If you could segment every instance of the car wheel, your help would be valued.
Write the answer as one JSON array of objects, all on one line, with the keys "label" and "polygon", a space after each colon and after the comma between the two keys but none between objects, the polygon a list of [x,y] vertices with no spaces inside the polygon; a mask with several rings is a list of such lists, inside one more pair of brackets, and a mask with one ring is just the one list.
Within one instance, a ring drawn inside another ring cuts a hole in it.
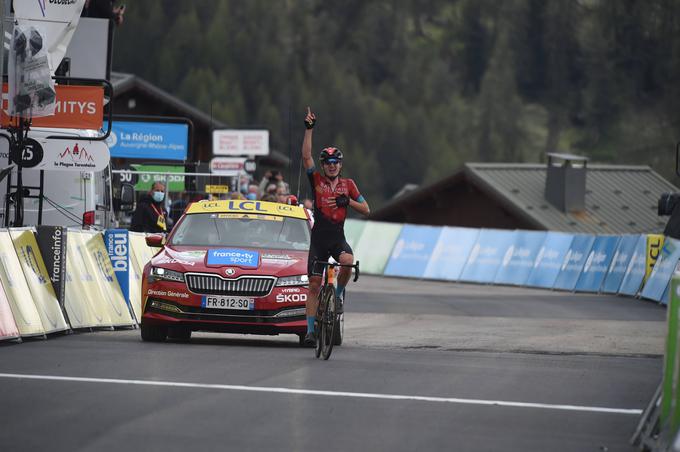
[{"label": "car wheel", "polygon": [[299,341],[299,345],[302,346],[304,346],[304,342],[305,334],[298,334]]},{"label": "car wheel", "polygon": [[333,342],[335,346],[341,346],[343,341],[344,335],[344,314],[340,314],[335,326]]},{"label": "car wheel", "polygon": [[161,325],[151,325],[142,323],[140,327],[141,333],[141,337],[143,341],[154,342],[161,342],[165,341],[168,333],[168,329],[167,326]]},{"label": "car wheel", "polygon": [[168,338],[171,339],[183,342],[188,342],[191,337],[191,330],[187,328],[168,328]]}]

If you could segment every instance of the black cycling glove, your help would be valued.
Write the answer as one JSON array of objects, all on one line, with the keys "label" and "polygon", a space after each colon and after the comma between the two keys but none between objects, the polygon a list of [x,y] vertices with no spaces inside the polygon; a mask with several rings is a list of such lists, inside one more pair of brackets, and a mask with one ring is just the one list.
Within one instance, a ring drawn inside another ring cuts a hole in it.
[{"label": "black cycling glove", "polygon": [[348,207],[350,198],[346,195],[340,195],[335,198],[336,206],[339,207]]},{"label": "black cycling glove", "polygon": [[307,119],[305,119],[305,125],[306,129],[313,129],[313,126],[314,128],[316,122],[316,118],[312,118],[311,121],[307,121]]}]

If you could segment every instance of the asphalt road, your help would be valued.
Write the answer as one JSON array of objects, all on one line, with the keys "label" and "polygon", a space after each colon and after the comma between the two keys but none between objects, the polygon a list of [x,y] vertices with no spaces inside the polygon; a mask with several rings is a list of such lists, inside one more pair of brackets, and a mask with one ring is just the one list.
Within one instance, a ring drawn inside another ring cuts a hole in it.
[{"label": "asphalt road", "polygon": [[99,331],[0,345],[0,450],[106,451],[111,450],[345,450],[566,451],[631,451],[628,441],[642,411],[654,391],[661,375],[665,310],[655,304],[632,299],[499,287],[486,287],[365,277],[348,292],[346,344],[334,351],[330,361],[314,360],[312,350],[297,347],[297,338],[195,334],[190,343],[142,344],[138,331]]}]

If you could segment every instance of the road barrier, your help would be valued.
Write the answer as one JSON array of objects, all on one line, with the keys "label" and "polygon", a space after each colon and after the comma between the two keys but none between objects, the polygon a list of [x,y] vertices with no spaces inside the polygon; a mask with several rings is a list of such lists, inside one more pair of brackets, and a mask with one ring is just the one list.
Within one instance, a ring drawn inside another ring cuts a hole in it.
[{"label": "road barrier", "polygon": [[30,296],[38,311],[45,333],[50,333],[66,331],[69,327],[63,314],[52,285],[35,237],[35,230],[31,228],[10,230],[10,235],[23,273],[30,292]]},{"label": "road barrier", "polygon": [[114,327],[132,326],[136,323],[132,317],[126,301],[122,293],[112,267],[111,261],[103,241],[103,237],[101,233],[85,231],[81,231],[79,238],[86,254],[85,265],[89,268],[89,272],[93,275],[96,282],[94,285],[97,291],[99,298],[104,301],[104,305]]},{"label": "road barrier", "polygon": [[496,274],[493,282],[496,284],[501,284],[522,286],[525,285],[533,269],[535,261],[545,241],[547,233],[542,231],[517,231],[513,244],[506,249],[500,266]]},{"label": "road barrier", "polygon": [[8,229],[0,232],[0,278],[15,322],[21,337],[41,336],[45,334],[45,329],[42,324],[40,316],[31,296],[31,293],[25,278]]},{"label": "road barrier", "polygon": [[0,340],[16,339],[20,337],[20,333],[14,320],[7,296],[0,283]]},{"label": "road barrier", "polygon": [[82,242],[79,229],[68,229],[66,235],[67,258],[66,263],[65,294],[65,305],[72,328],[99,328],[112,327],[113,323],[104,302],[98,295],[95,278],[91,271],[91,267],[86,264],[86,251]]},{"label": "road barrier", "polygon": [[361,270],[369,273],[378,274],[382,274],[385,267],[390,256],[394,245],[401,232],[402,225],[398,224],[378,222],[367,222],[363,230],[354,250],[355,259],[360,260],[361,264]]}]

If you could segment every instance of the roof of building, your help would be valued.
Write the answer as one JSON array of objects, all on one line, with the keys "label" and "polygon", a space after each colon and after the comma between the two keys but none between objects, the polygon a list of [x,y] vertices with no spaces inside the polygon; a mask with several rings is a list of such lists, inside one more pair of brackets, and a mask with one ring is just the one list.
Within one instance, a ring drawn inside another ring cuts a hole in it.
[{"label": "roof of building", "polygon": [[[230,127],[225,123],[219,120],[162,89],[143,79],[133,74],[111,71],[110,81],[113,87],[114,96],[118,96],[135,89],[137,89],[153,98],[157,99],[191,119],[194,124],[201,125],[210,129],[224,129]],[[265,160],[270,164],[281,166],[285,166],[289,164],[290,160],[287,156],[280,152],[275,150],[270,150],[270,154]]]},{"label": "roof of building", "polygon": [[133,89],[138,89],[149,95],[162,101],[177,110],[185,113],[193,122],[202,124],[216,129],[223,128],[227,128],[226,124],[214,118],[197,108],[193,106],[147,81],[133,74],[117,72],[111,72],[110,82],[113,85],[114,95],[121,95]]},{"label": "roof of building", "polygon": [[385,219],[404,206],[420,202],[429,197],[432,193],[466,181],[500,202],[512,213],[541,229],[570,232],[593,233],[649,233],[662,231],[668,218],[657,216],[658,199],[662,193],[678,191],[676,187],[647,166],[630,166],[589,164],[587,168],[585,210],[577,213],[564,213],[544,199],[547,168],[545,164],[467,163],[462,169],[447,177],[396,199],[374,213],[371,218]]}]

